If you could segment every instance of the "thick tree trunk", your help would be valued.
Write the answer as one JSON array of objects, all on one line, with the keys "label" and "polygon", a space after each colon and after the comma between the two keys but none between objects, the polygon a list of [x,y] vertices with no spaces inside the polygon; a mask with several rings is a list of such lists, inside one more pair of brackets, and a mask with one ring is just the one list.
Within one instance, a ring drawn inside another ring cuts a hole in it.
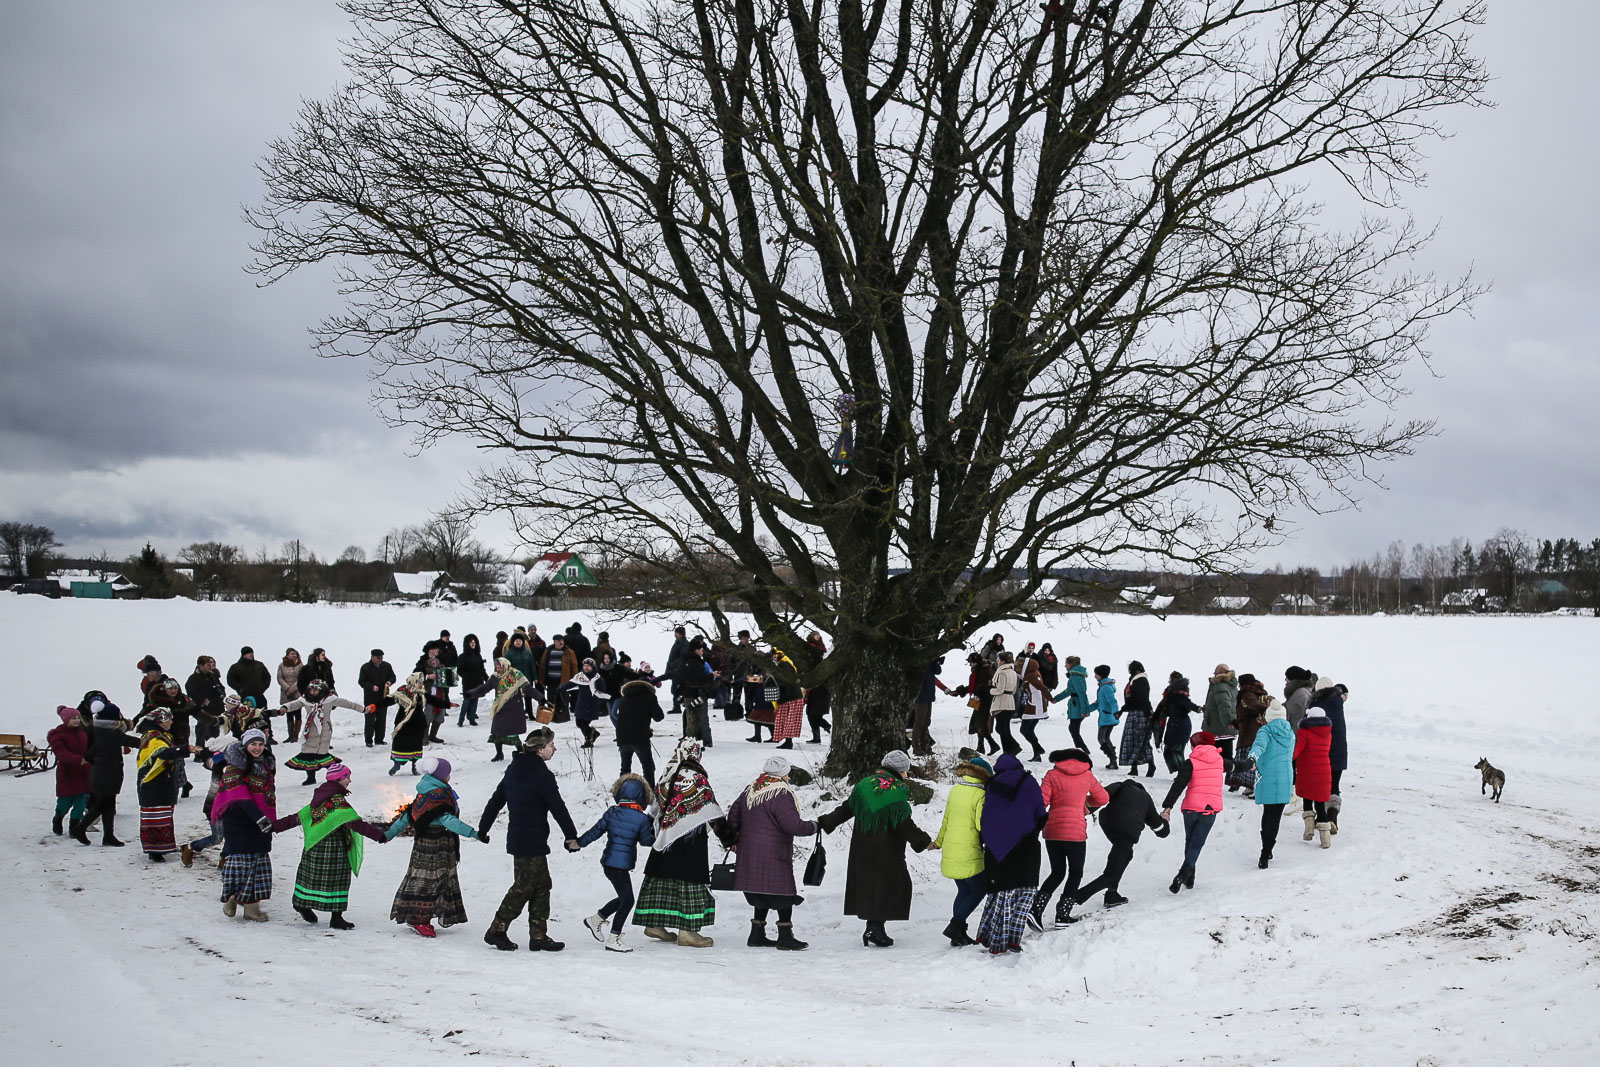
[{"label": "thick tree trunk", "polygon": [[841,672],[831,684],[834,715],[830,749],[825,769],[828,774],[852,780],[880,766],[884,755],[895,750],[910,750],[907,729],[926,667],[906,667],[895,662],[893,651],[885,648],[880,656],[873,650],[861,650],[855,665]]}]

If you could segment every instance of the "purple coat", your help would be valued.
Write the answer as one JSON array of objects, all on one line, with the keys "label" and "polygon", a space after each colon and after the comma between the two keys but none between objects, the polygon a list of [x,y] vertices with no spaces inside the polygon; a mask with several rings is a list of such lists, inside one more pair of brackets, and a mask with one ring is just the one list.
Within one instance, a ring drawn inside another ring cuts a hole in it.
[{"label": "purple coat", "polygon": [[793,841],[795,837],[812,836],[817,832],[816,823],[800,818],[793,793],[787,790],[778,791],[753,807],[749,806],[747,789],[736,800],[726,817],[729,830],[737,840],[738,860],[736,867],[735,889],[742,892],[780,896],[793,896],[797,894],[793,866]]}]

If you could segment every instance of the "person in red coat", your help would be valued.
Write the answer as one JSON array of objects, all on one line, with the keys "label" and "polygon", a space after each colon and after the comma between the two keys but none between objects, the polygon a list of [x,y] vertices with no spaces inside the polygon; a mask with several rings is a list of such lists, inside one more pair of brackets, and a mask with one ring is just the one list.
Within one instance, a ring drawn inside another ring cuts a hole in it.
[{"label": "person in red coat", "polygon": [[1331,826],[1328,819],[1327,805],[1332,789],[1332,775],[1330,755],[1332,740],[1332,723],[1321,708],[1310,708],[1297,733],[1293,757],[1296,793],[1303,798],[1305,827],[1304,840],[1310,840],[1319,833],[1321,848],[1331,847]]},{"label": "person in red coat", "polygon": [[90,783],[91,766],[88,761],[89,739],[87,725],[76,707],[59,706],[57,712],[62,724],[48,731],[47,742],[56,759],[56,808],[52,823],[53,834],[63,835],[63,822],[70,811],[70,826],[75,831],[84,814],[91,790]]},{"label": "person in red coat", "polygon": [[1052,769],[1045,774],[1041,784],[1042,798],[1049,815],[1042,834],[1051,870],[1036,896],[1031,915],[1031,925],[1037,930],[1043,930],[1043,915],[1053,892],[1066,880],[1055,916],[1055,925],[1067,925],[1076,921],[1070,914],[1083,873],[1087,834],[1087,813],[1105,805],[1109,799],[1107,792],[1094,776],[1090,756],[1082,749],[1064,749],[1050,753]]}]

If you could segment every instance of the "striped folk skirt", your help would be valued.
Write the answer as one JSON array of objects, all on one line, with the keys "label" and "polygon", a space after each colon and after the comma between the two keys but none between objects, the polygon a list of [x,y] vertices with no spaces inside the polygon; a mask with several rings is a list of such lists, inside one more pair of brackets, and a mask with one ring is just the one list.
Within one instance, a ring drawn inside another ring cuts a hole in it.
[{"label": "striped folk skirt", "polygon": [[804,698],[782,702],[777,705],[773,725],[773,740],[778,741],[799,737],[801,732],[804,712]]},{"label": "striped folk skirt", "polygon": [[346,909],[352,876],[348,855],[348,840],[345,833],[332,832],[313,847],[304,851],[296,872],[293,899],[294,906],[316,911],[338,912]]},{"label": "striped folk skirt", "polygon": [[318,753],[303,751],[285,761],[285,766],[298,771],[318,771],[339,762],[336,757],[326,752]]},{"label": "striped folk skirt", "polygon": [[271,858],[270,853],[232,853],[224,856],[222,867],[222,889],[220,899],[225,902],[231,897],[241,903],[249,903],[270,899],[272,878]]},{"label": "striped folk skirt", "polygon": [[448,830],[430,828],[415,838],[408,870],[395,896],[391,910],[391,920],[408,925],[428,924],[436,920],[442,925],[449,926],[467,922],[467,918],[458,878],[459,839]]},{"label": "striped folk skirt", "polygon": [[174,806],[140,806],[140,838],[142,850],[151,855],[162,855],[177,852],[175,839],[173,815]]},{"label": "striped folk skirt", "polygon": [[632,921],[632,925],[698,931],[715,923],[715,900],[707,886],[675,879],[646,875],[640,890]]}]

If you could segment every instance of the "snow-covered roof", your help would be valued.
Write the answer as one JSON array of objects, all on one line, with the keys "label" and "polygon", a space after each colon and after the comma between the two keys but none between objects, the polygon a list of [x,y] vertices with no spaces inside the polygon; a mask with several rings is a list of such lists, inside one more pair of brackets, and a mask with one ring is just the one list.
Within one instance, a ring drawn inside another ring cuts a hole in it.
[{"label": "snow-covered roof", "polygon": [[1275,600],[1275,604],[1288,607],[1303,608],[1313,608],[1317,607],[1317,601],[1309,595],[1288,593],[1279,595]]},{"label": "snow-covered roof", "polygon": [[403,595],[412,596],[427,596],[432,595],[440,579],[446,576],[445,571],[430,571],[407,573],[395,571],[392,576],[396,590]]},{"label": "snow-covered roof", "polygon": [[1173,603],[1176,597],[1158,595],[1154,586],[1125,587],[1118,594],[1118,601],[1157,611],[1167,610]]},{"label": "snow-covered roof", "polygon": [[107,571],[84,569],[60,569],[49,577],[59,583],[64,592],[70,592],[71,582],[105,582],[120,590],[135,588],[134,584],[119,573]]},{"label": "snow-covered roof", "polygon": [[1240,611],[1250,608],[1252,601],[1250,596],[1216,596],[1210,603],[1210,609],[1224,611]]},{"label": "snow-covered roof", "polygon": [[1472,588],[1449,593],[1442,599],[1441,604],[1448,607],[1471,607],[1480,600],[1487,598],[1487,589],[1481,588]]}]

